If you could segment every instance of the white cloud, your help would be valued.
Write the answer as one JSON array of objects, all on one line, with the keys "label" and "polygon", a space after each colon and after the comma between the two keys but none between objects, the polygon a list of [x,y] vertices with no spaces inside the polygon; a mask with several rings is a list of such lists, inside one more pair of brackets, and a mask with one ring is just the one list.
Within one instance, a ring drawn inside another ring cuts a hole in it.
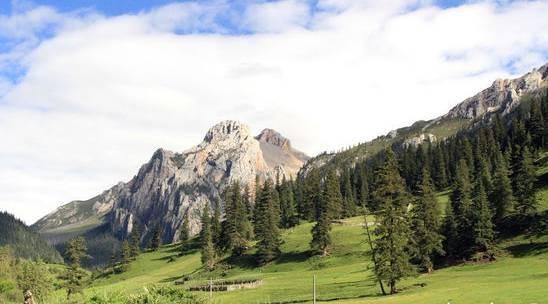
[{"label": "white cloud", "polygon": [[[158,147],[180,151],[198,143],[211,125],[223,119],[237,119],[250,124],[256,132],[265,127],[275,128],[293,140],[295,146],[310,154],[336,149],[360,142],[421,119],[429,119],[442,114],[458,102],[490,84],[495,78],[509,76],[508,64],[517,75],[543,63],[548,53],[548,2],[516,2],[502,5],[491,2],[478,2],[444,10],[423,1],[397,1],[382,7],[378,1],[319,1],[321,11],[311,14],[304,1],[290,0],[249,5],[241,14],[226,11],[226,2],[175,4],[132,15],[105,17],[92,12],[63,15],[49,9],[58,26],[53,37],[20,52],[17,62],[27,68],[24,78],[16,84],[0,81],[0,112],[0,133],[3,139],[0,154],[0,209],[10,210],[30,223],[62,203],[77,199],[86,199],[122,180],[128,180]],[[221,16],[253,33],[244,35],[224,35],[232,30],[218,20]]]}]

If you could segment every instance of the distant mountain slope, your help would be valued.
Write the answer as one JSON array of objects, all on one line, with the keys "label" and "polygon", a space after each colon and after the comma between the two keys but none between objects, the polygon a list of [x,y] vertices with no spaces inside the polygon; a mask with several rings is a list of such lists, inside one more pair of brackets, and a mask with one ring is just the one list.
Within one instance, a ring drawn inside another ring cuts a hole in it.
[{"label": "distant mountain slope", "polygon": [[548,63],[516,79],[496,79],[491,86],[453,107],[447,114],[428,121],[419,121],[410,126],[394,130],[369,142],[359,144],[347,150],[337,153],[323,153],[309,160],[300,172],[305,175],[313,168],[321,168],[325,169],[342,165],[349,165],[373,156],[387,147],[396,144],[416,146],[427,141],[435,142],[453,135],[462,130],[470,127],[481,120],[488,119],[494,114],[506,115],[518,106],[522,97],[526,95],[534,95],[548,88]]},{"label": "distant mountain slope", "polygon": [[147,240],[151,231],[157,226],[162,227],[164,242],[170,242],[178,240],[178,231],[185,214],[189,214],[191,231],[196,234],[199,229],[199,215],[205,205],[216,206],[221,200],[221,193],[228,184],[234,181],[253,187],[257,175],[261,179],[281,177],[294,177],[308,157],[304,154],[292,148],[290,141],[272,129],[266,129],[253,138],[248,127],[236,121],[224,121],[212,127],[199,145],[180,153],[160,149],[155,152],[150,161],[142,166],[136,176],[126,183],[121,183],[93,198],[86,201],[75,201],[61,207],[38,221],[32,226],[53,243],[62,242],[72,236],[80,234],[109,233],[122,238],[131,232],[135,223],[139,224],[144,231],[143,241]]},{"label": "distant mountain slope", "polygon": [[62,263],[62,258],[58,251],[41,238],[41,236],[12,215],[5,212],[0,212],[0,246],[8,245],[14,249],[14,252],[18,257],[34,259],[41,259],[48,262],[57,263]]}]

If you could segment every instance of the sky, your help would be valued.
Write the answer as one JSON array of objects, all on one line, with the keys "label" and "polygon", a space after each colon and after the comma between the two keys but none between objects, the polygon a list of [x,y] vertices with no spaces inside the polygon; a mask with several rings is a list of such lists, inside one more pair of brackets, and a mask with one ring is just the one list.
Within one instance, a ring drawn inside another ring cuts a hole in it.
[{"label": "sky", "polygon": [[180,152],[200,143],[209,127],[222,120],[234,119],[248,124],[256,134],[266,127],[275,129],[291,139],[293,146],[311,155],[336,150],[369,140],[415,121],[439,117],[460,101],[489,86],[495,79],[517,76],[545,63],[548,57],[548,1],[320,0],[232,1],[96,0],[46,0],[42,1],[0,1],[0,210],[6,210],[30,224],[63,204],[74,200],[90,198],[119,182],[130,180],[158,147]]}]

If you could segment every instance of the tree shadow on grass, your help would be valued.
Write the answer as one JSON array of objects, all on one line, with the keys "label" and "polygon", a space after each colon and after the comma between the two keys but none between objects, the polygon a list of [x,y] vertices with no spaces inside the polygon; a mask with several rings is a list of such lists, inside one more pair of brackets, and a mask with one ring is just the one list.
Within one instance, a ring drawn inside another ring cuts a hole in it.
[{"label": "tree shadow on grass", "polygon": [[548,252],[548,242],[541,242],[539,243],[534,243],[520,244],[508,247],[507,248],[507,249],[514,257],[521,258],[519,257],[535,256],[546,253]]},{"label": "tree shadow on grass", "polygon": [[303,262],[309,259],[310,257],[310,253],[306,251],[302,252],[298,252],[294,251],[293,252],[289,252],[281,254],[281,256],[274,262],[277,264],[292,263],[296,263]]}]

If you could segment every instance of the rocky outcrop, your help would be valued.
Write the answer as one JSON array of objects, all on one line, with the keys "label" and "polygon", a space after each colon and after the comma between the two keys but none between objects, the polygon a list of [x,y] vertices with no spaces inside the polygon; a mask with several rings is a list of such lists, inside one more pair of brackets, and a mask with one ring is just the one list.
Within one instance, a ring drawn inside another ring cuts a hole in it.
[{"label": "rocky outcrop", "polygon": [[533,92],[543,87],[548,86],[548,64],[547,64],[526,74],[521,77],[514,79],[498,79],[488,88],[473,96],[467,99],[449,111],[443,118],[458,118],[473,119],[490,112],[499,111],[504,115],[513,110],[519,103],[519,98],[525,94]]},{"label": "rocky outcrop", "polygon": [[[254,138],[248,127],[236,121],[224,121],[209,129],[203,140],[200,144],[181,153],[176,153],[162,149],[157,150],[149,161],[141,167],[136,176],[126,183],[119,184],[90,201],[85,201],[92,215],[104,214],[104,221],[109,224],[112,233],[120,237],[126,236],[132,231],[134,223],[138,223],[145,232],[145,239],[156,226],[162,227],[164,241],[170,242],[178,240],[178,231],[185,214],[189,215],[191,233],[199,232],[199,221],[201,210],[206,206],[214,207],[219,203],[222,209],[221,194],[228,184],[234,181],[253,187],[257,176],[262,180],[285,176],[291,179],[309,157],[291,147],[290,141],[272,129],[266,129]],[[73,202],[40,220],[35,226],[42,232],[76,221],[81,221],[86,215],[78,214],[82,207],[82,202]]]},{"label": "rocky outcrop", "polygon": [[403,141],[403,147],[407,147],[411,146],[413,147],[417,147],[421,144],[428,142],[432,143],[436,142],[437,139],[435,135],[428,133],[423,133],[419,135],[414,137],[408,138]]}]

